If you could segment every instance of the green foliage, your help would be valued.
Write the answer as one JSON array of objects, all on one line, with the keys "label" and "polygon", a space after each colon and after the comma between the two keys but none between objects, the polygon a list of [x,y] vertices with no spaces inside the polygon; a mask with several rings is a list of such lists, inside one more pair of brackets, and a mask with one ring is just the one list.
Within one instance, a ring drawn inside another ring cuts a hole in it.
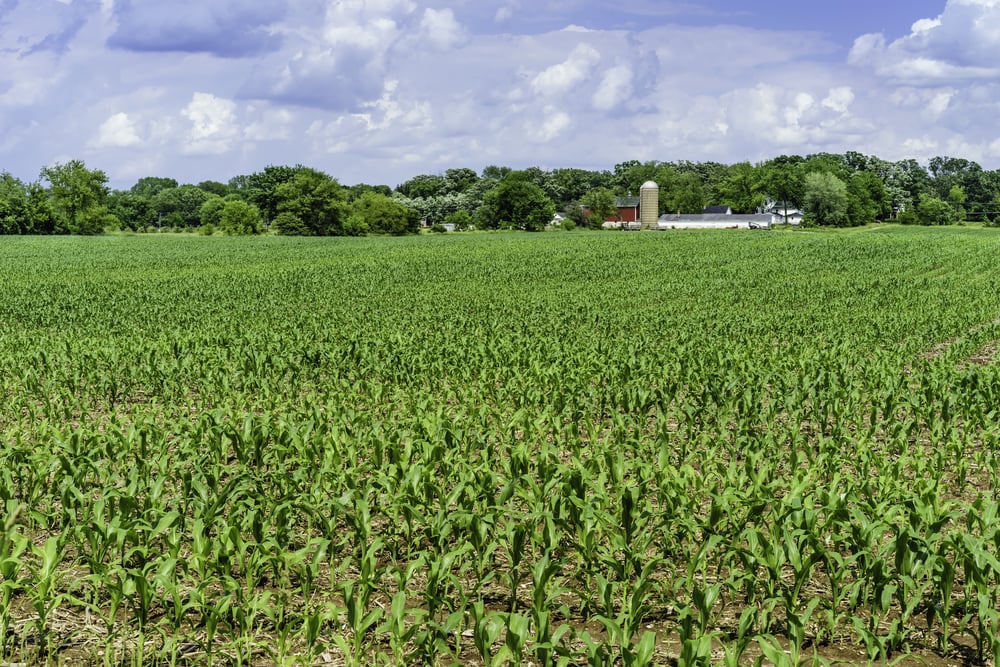
[{"label": "green foliage", "polygon": [[228,183],[230,190],[244,199],[256,205],[263,215],[266,222],[273,221],[280,211],[279,206],[284,196],[278,193],[279,187],[290,182],[301,172],[308,172],[321,173],[303,166],[269,165],[260,172],[234,177]]},{"label": "green foliage", "polygon": [[682,172],[674,172],[673,177],[668,180],[665,187],[660,188],[660,200],[666,211],[685,213],[701,213],[707,203],[701,176],[692,170]]},{"label": "green foliage", "polygon": [[[377,231],[350,207],[368,192],[385,196],[414,211],[426,224],[445,223],[453,214],[467,214],[490,226],[513,221],[488,219],[497,204],[495,189],[509,176],[532,184],[579,225],[587,225],[576,206],[588,193],[609,190],[615,196],[636,195],[644,182],[651,180],[660,184],[659,212],[700,212],[706,204],[728,205],[737,213],[749,213],[775,204],[793,209],[805,207],[805,177],[812,173],[830,173],[848,186],[846,222],[838,216],[838,225],[861,225],[895,218],[903,211],[918,213],[919,202],[930,197],[952,204],[956,219],[995,223],[1000,187],[1000,170],[987,171],[973,161],[948,157],[932,157],[927,168],[912,159],[891,162],[850,150],[843,154],[819,153],[803,157],[783,155],[759,164],[678,161],[670,162],[630,160],[616,164],[612,172],[569,168],[546,170],[534,166],[515,173],[510,168],[490,165],[479,175],[466,167],[450,168],[441,173],[414,176],[393,190],[385,185],[356,184],[305,202],[285,187],[300,174],[322,173],[304,166],[267,166],[261,172],[233,177],[228,183],[204,181],[195,186],[181,185],[173,178],[143,177],[130,190],[111,193],[106,201],[98,201],[94,210],[69,222],[67,200],[39,185],[50,200],[47,207],[32,203],[28,219],[19,218],[18,187],[7,187],[4,233],[92,233],[104,226],[136,231],[151,227],[182,230],[200,225],[203,197],[239,198],[258,206],[267,228],[282,213],[288,213],[274,229],[294,235],[356,235]],[[221,205],[209,209],[210,224],[216,224]],[[329,199],[326,213],[317,213],[323,198]],[[905,213],[902,221],[911,222],[911,214]]]},{"label": "green foliage", "polygon": [[611,174],[606,171],[592,171],[575,168],[552,169],[551,176],[555,187],[560,194],[560,198],[554,202],[558,209],[566,209],[574,202],[579,202],[588,192],[601,188],[612,188]]},{"label": "green foliage", "polygon": [[854,222],[860,223],[860,220],[852,221],[849,215],[849,201],[847,185],[839,178],[830,172],[810,172],[804,179],[803,207],[807,217],[808,222],[825,226],[846,226]]},{"label": "green foliage", "polygon": [[193,185],[181,185],[177,187],[160,190],[151,200],[152,206],[158,215],[157,225],[179,228],[192,228],[201,224],[201,215],[204,204],[217,196]]},{"label": "green foliage", "polygon": [[225,234],[232,235],[247,235],[258,234],[263,231],[263,220],[260,212],[255,205],[239,199],[226,199],[219,214],[218,229]]},{"label": "green foliage", "polygon": [[366,193],[374,193],[383,195],[388,197],[392,195],[392,189],[385,185],[371,185],[362,183],[351,186],[345,187],[347,202],[352,203]]},{"label": "green foliage", "polygon": [[453,193],[421,198],[408,198],[396,192],[391,195],[393,200],[406,208],[417,212],[419,219],[423,219],[431,223],[438,223],[445,222],[448,217],[459,212],[469,213],[476,205],[476,199],[469,193]]},{"label": "green foliage", "polygon": [[420,218],[418,213],[383,194],[372,192],[366,192],[351,204],[350,220],[355,229],[364,230],[361,234],[369,232],[397,235],[413,234],[419,231]]},{"label": "green foliage", "polygon": [[467,210],[458,210],[446,216],[444,220],[445,223],[454,225],[456,230],[460,231],[464,231],[468,229],[472,226],[472,217]]},{"label": "green foliage", "polygon": [[813,663],[863,654],[862,662],[954,660],[991,665],[1000,653],[1000,451],[997,295],[1000,284],[994,229],[886,226],[860,232],[817,230],[810,234],[510,234],[352,238],[119,236],[87,239],[9,238],[0,246],[3,373],[0,452],[0,660],[6,663],[165,664],[484,664],[595,665]]},{"label": "green foliage", "polygon": [[271,227],[277,234],[289,236],[305,236],[312,235],[310,229],[301,218],[294,214],[289,212],[282,212],[271,222]]},{"label": "green foliage", "polygon": [[399,185],[395,190],[407,198],[428,198],[446,194],[448,185],[444,176],[438,175],[418,175]]},{"label": "green foliage", "polygon": [[589,215],[586,220],[588,226],[592,228],[599,228],[606,219],[613,218],[617,218],[618,211],[615,205],[615,197],[611,190],[607,188],[598,188],[587,193],[581,200],[581,204],[589,210]]},{"label": "green foliage", "polygon": [[56,232],[58,223],[57,215],[48,192],[39,182],[28,184],[27,191],[27,204],[28,218],[31,224],[29,233],[36,234],[51,234]]},{"label": "green foliage", "polygon": [[927,225],[949,225],[961,221],[955,206],[948,202],[932,196],[927,195],[921,198],[917,208],[917,217],[920,224]]},{"label": "green foliage", "polygon": [[274,228],[279,234],[288,235],[333,236],[346,234],[345,223],[348,213],[345,193],[337,181],[323,172],[308,168],[298,168],[289,180],[279,185],[274,191],[274,199],[279,217],[274,220]]},{"label": "green foliage", "polygon": [[555,206],[538,185],[529,180],[530,176],[522,172],[510,172],[497,187],[486,194],[482,205],[477,212],[477,226],[486,229],[518,229],[526,231],[542,231],[555,215]]},{"label": "green foliage", "polygon": [[151,198],[140,194],[136,194],[132,191],[113,191],[109,194],[108,201],[109,212],[118,220],[119,229],[131,230],[135,231],[144,229],[149,226],[155,226],[159,220],[159,215],[153,205]]},{"label": "green foliage", "polygon": [[129,193],[148,200],[152,200],[156,195],[165,190],[177,188],[179,184],[175,179],[164,177],[142,177],[135,183],[129,191]]},{"label": "green foliage", "polygon": [[108,194],[107,183],[108,179],[104,171],[88,169],[82,160],[72,160],[64,164],[57,164],[41,169],[40,178],[48,183],[48,194],[55,220],[55,231],[62,233],[83,234],[88,235],[101,233],[108,219],[106,206]]},{"label": "green foliage", "polygon": [[575,226],[579,227],[590,228],[590,219],[582,205],[578,202],[571,202],[564,211],[565,219],[573,222]]},{"label": "green foliage", "polygon": [[23,182],[6,172],[1,172],[0,177],[0,234],[21,234],[32,233],[32,224],[28,214],[28,191],[26,186]]},{"label": "green foliage", "polygon": [[232,194],[230,187],[226,184],[216,181],[203,181],[197,184],[198,188],[218,197],[226,197]]},{"label": "green foliage", "polygon": [[790,156],[782,155],[767,162],[764,166],[762,187],[767,196],[774,201],[795,206],[804,206],[805,184],[803,167],[804,159],[798,156]]},{"label": "green foliage", "polygon": [[222,197],[211,197],[202,203],[199,213],[199,220],[201,226],[211,225],[213,227],[220,227],[222,210],[225,206],[226,202]]},{"label": "green foliage", "polygon": [[720,197],[716,203],[729,206],[736,213],[754,213],[765,204],[766,198],[764,184],[765,173],[762,167],[752,165],[748,162],[733,164],[728,170],[718,187]]}]

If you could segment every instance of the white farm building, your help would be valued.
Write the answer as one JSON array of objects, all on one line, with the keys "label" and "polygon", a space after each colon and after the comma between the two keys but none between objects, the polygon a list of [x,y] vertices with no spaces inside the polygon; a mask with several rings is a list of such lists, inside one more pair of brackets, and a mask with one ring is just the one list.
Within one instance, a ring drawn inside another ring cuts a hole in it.
[{"label": "white farm building", "polygon": [[681,229],[770,229],[773,222],[774,216],[770,214],[740,214],[707,212],[700,214],[666,214],[659,216],[656,226],[652,228],[658,230]]}]

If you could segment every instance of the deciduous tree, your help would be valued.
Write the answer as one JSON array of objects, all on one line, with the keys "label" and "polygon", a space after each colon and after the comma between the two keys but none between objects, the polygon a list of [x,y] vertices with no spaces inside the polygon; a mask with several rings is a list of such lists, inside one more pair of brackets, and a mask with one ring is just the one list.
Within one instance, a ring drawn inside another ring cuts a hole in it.
[{"label": "deciduous tree", "polygon": [[834,174],[825,172],[812,172],[805,177],[803,201],[805,212],[808,220],[818,225],[839,226],[844,226],[849,223],[848,210],[848,194],[846,184]]},{"label": "deciduous tree", "polygon": [[300,168],[290,180],[278,186],[274,193],[277,215],[288,214],[274,220],[276,230],[282,234],[324,236],[346,234],[344,223],[347,213],[346,197],[343,189],[337,181],[323,172],[309,168]]},{"label": "deciduous tree", "polygon": [[0,176],[0,234],[20,234],[31,233],[31,222],[28,212],[28,190],[26,185],[21,181],[7,172],[2,172]]},{"label": "deciduous tree", "polygon": [[347,227],[349,233],[362,234],[370,232],[400,235],[416,233],[419,229],[420,216],[417,212],[384,195],[373,192],[367,192],[351,204],[351,209]]},{"label": "deciduous tree", "polygon": [[108,210],[106,206],[108,194],[108,176],[102,171],[88,169],[82,160],[71,160],[66,163],[42,168],[40,178],[48,183],[48,191],[57,223],[57,231],[80,234],[100,234],[108,220]]},{"label": "deciduous tree", "polygon": [[497,187],[486,194],[482,205],[477,213],[478,224],[487,229],[498,229],[511,228],[529,231],[541,231],[553,219],[555,212],[555,205],[545,194],[540,187],[519,172],[510,172]]},{"label": "deciduous tree", "polygon": [[253,204],[237,198],[226,199],[219,214],[219,230],[226,234],[233,235],[246,235],[259,234],[263,229],[262,217],[258,208]]},{"label": "deciduous tree", "polygon": [[606,219],[617,217],[618,210],[615,205],[615,197],[611,190],[607,188],[597,188],[585,194],[581,203],[585,207],[589,210],[589,215],[586,216],[586,225],[591,228],[600,228]]}]

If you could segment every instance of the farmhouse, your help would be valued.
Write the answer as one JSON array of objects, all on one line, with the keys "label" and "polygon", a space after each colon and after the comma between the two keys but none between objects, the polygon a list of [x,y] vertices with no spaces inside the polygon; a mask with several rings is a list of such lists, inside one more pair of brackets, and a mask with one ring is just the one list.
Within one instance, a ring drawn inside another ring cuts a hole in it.
[{"label": "farmhouse", "polygon": [[803,213],[799,208],[779,202],[774,202],[765,207],[765,212],[772,214],[775,218],[775,224],[783,224],[800,225],[803,219]]}]

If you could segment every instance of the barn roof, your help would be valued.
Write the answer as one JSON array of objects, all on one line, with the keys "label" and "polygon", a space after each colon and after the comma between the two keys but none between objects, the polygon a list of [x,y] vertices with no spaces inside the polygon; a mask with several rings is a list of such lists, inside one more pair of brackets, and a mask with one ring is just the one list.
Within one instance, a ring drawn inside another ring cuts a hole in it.
[{"label": "barn roof", "polygon": [[636,196],[622,196],[620,197],[616,197],[614,203],[617,208],[626,208],[639,206],[640,202],[640,197]]}]

